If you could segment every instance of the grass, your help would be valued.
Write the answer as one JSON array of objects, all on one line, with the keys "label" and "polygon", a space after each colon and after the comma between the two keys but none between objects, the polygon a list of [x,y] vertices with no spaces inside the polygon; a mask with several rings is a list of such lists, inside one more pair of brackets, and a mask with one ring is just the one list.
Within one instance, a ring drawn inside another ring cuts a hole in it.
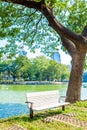
[{"label": "grass", "polygon": [[87,130],[87,128],[83,127],[79,127],[65,123],[58,121],[49,122],[45,122],[43,121],[46,117],[55,115],[60,114],[65,114],[65,115],[73,113],[76,115],[71,118],[77,119],[81,121],[83,121],[87,122],[87,101],[81,101],[79,102],[78,102],[74,104],[67,106],[66,105],[66,110],[64,111],[61,110],[61,108],[54,110],[50,110],[42,112],[36,113],[35,114],[33,119],[31,119],[30,120],[29,115],[25,115],[14,117],[13,117],[6,119],[1,119],[0,122],[0,130],[6,130],[12,127],[14,123],[15,124],[16,124],[23,127],[24,128],[26,129],[24,130]]}]

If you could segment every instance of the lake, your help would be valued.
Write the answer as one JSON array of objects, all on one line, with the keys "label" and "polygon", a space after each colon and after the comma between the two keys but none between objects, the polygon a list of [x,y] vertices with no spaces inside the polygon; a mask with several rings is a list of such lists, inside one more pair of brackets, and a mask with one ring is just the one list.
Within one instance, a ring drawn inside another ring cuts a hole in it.
[{"label": "lake", "polygon": [[[64,85],[0,85],[0,118],[5,118],[14,116],[18,115],[22,115],[28,113],[29,113],[29,111],[27,107],[27,104],[25,103],[26,99],[25,95],[27,94],[25,93],[28,93],[42,91],[57,90],[59,90],[60,94],[61,95],[65,95],[66,93],[67,88],[67,84],[62,84]],[[82,86],[82,91],[81,98],[83,99],[87,99],[87,88],[83,88]]]}]

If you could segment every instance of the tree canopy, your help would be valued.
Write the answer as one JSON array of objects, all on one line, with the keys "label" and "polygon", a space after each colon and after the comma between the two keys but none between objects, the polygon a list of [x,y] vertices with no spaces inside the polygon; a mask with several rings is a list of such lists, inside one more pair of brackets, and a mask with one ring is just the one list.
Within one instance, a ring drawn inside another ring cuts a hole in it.
[{"label": "tree canopy", "polygon": [[[41,48],[41,51],[47,53],[51,53],[54,51],[52,50],[58,49],[59,44],[61,43],[59,35],[49,26],[47,25],[50,25],[46,18],[45,18],[43,14],[38,11],[37,12],[37,7],[36,9],[29,8],[25,5],[27,4],[27,2],[22,0],[22,2],[20,2],[18,1],[18,4],[12,4],[17,2],[9,3],[11,4],[7,3],[10,1],[6,0],[1,0],[7,2],[0,2],[0,20],[1,18],[0,27],[0,38],[2,39],[6,37],[6,38],[11,44],[9,45],[9,49],[12,45],[16,46],[15,43],[16,41],[22,43],[21,45],[22,49],[26,44],[33,52],[35,48]],[[86,1],[82,0],[73,1],[67,0],[63,1],[57,0],[45,0],[46,5],[50,8],[54,8],[53,9],[54,14],[58,20],[66,26],[71,29],[75,32],[80,33],[83,29],[87,22],[87,8],[86,10],[87,6]],[[38,5],[41,1],[42,0],[36,0],[37,4]],[[33,1],[31,0],[29,0],[28,3]],[[38,10],[42,10],[40,9],[42,8],[38,9]],[[23,4],[24,5],[26,6],[22,6]],[[17,49],[18,48],[14,49],[17,50]],[[85,19],[84,17],[85,14]],[[22,5],[20,5],[21,3]],[[17,53],[16,51],[15,53]]]}]

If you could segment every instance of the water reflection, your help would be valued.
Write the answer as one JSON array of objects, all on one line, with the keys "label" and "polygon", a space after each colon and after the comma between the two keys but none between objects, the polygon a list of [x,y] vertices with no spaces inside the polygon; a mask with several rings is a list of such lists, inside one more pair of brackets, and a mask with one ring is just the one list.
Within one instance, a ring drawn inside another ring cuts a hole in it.
[{"label": "water reflection", "polygon": [[6,103],[4,104],[0,104],[0,118],[6,118],[10,117],[24,114],[29,113],[27,106],[25,105],[12,103],[8,104],[10,103]]}]

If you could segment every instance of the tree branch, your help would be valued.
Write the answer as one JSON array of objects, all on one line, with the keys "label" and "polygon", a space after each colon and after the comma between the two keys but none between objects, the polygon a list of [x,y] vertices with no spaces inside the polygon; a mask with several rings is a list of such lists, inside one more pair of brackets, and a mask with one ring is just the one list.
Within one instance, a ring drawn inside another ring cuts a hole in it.
[{"label": "tree branch", "polygon": [[82,33],[82,34],[86,39],[87,37],[87,25],[86,25]]},{"label": "tree branch", "polygon": [[61,36],[62,44],[67,50],[73,59],[73,57],[76,51],[76,47],[73,43],[73,42]]},{"label": "tree branch", "polygon": [[31,43],[32,44],[34,39],[36,35],[38,26],[42,18],[42,15],[41,15],[36,24],[36,27],[34,31],[33,37]]},{"label": "tree branch", "polygon": [[41,2],[36,2],[33,0],[0,0],[3,2],[8,2],[18,4],[23,5],[27,7],[36,9],[37,10],[41,11]]},{"label": "tree branch", "polygon": [[43,8],[43,13],[49,22],[49,24],[58,34],[63,36],[64,37],[65,37],[70,40],[76,45],[78,46],[78,43],[81,44],[79,43],[83,44],[87,44],[87,40],[84,39],[86,38],[81,35],[78,35],[67,28],[65,27],[60,23],[58,21],[53,15],[51,15],[50,9],[45,6]]},{"label": "tree branch", "polygon": [[44,3],[43,5],[44,0],[40,2],[36,2],[33,0],[9,0],[11,1],[7,0],[2,0],[2,1],[15,3],[18,4],[23,5],[29,8],[33,8],[40,11],[41,12],[42,12],[49,22],[49,25],[60,35],[61,35],[66,38],[73,42],[77,47],[79,43],[83,44],[87,44],[87,39],[82,35],[78,35],[65,27],[60,23],[58,21],[53,15],[51,9],[49,9]]}]

